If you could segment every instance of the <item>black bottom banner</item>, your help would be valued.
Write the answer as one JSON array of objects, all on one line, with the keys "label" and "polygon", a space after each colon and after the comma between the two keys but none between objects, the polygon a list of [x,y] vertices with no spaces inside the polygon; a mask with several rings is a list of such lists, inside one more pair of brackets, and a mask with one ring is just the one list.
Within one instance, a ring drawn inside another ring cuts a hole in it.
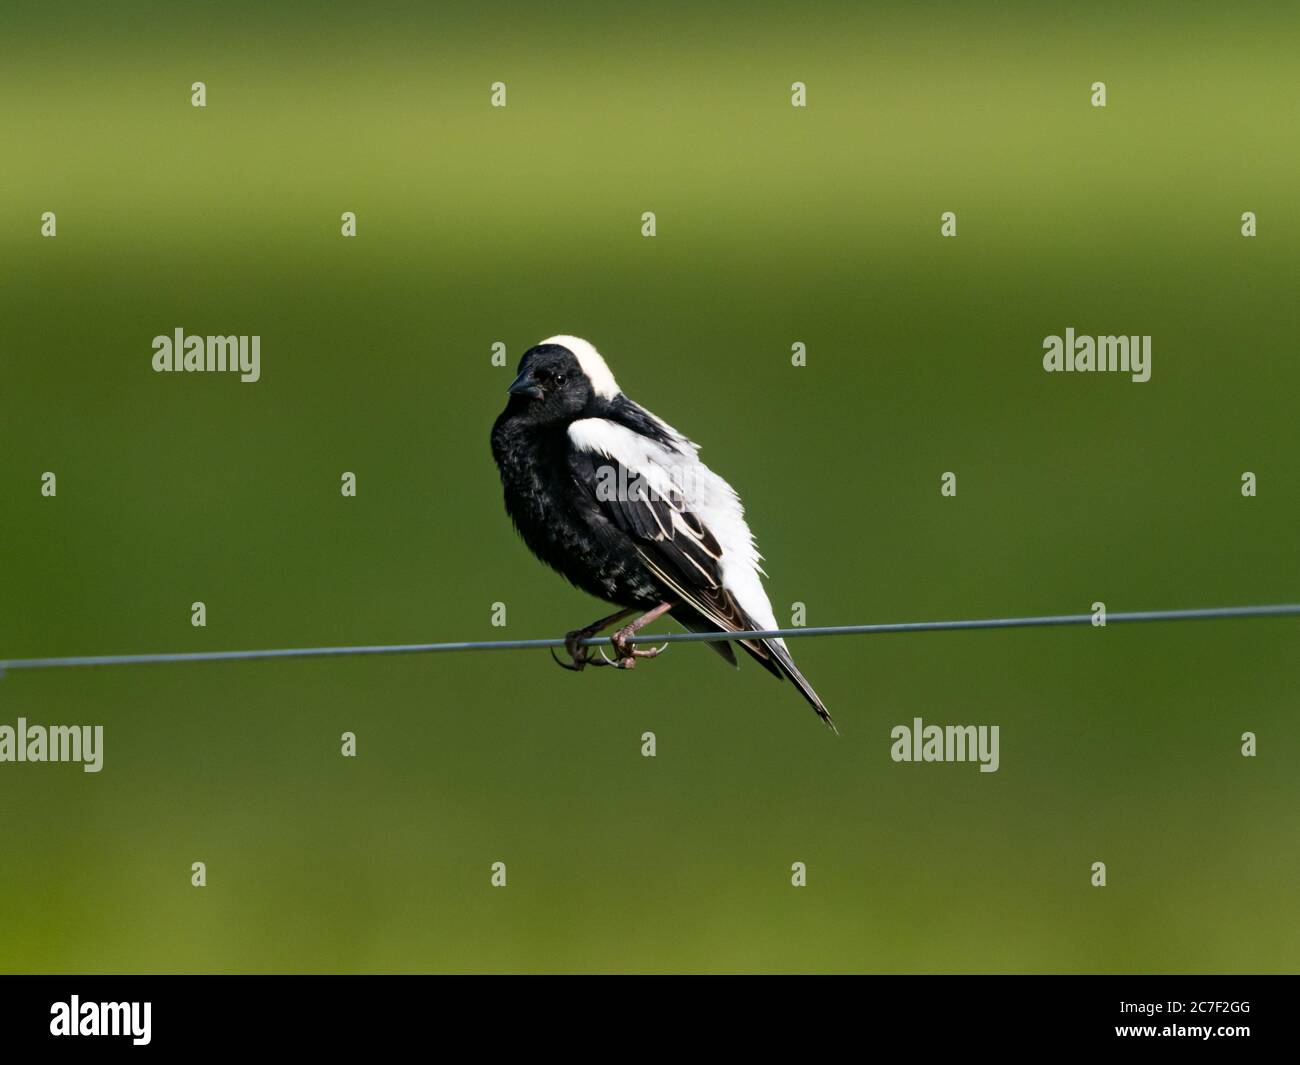
[{"label": "black bottom banner", "polygon": [[1284,1050],[1294,1045],[1294,978],[1250,976],[1033,976],[695,977],[678,980],[664,977],[239,976],[9,976],[0,978],[0,1052],[74,1050],[91,1054],[112,1048],[137,1053],[269,1048],[373,1051],[406,1047],[414,1041],[430,1046],[479,1045],[487,1054],[518,1039],[533,1051],[566,1046],[610,1050],[655,1045],[727,1050],[754,1040],[770,1051],[785,1043],[809,1049],[841,1031],[863,1050],[898,1043],[917,1049],[1054,1050],[1113,1046]]}]

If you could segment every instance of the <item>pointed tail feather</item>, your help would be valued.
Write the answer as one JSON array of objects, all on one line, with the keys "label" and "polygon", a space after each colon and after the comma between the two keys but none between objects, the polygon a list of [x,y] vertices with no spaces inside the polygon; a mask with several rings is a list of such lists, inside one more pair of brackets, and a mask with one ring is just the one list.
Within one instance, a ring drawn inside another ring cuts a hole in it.
[{"label": "pointed tail feather", "polygon": [[782,673],[789,678],[827,726],[839,736],[839,731],[826,707],[810,684],[796,666],[783,641],[774,639],[761,641],[770,652]]}]

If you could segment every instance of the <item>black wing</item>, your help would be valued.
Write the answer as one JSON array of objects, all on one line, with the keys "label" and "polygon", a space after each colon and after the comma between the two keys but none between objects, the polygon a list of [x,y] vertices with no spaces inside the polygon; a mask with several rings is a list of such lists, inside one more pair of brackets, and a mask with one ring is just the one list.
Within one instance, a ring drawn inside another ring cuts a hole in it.
[{"label": "black wing", "polygon": [[[648,568],[681,599],[690,612],[673,612],[681,623],[697,631],[742,631],[755,626],[730,591],[723,586],[720,568],[722,549],[711,532],[689,508],[679,491],[657,492],[637,472],[603,455],[574,448],[570,462],[574,477],[603,516],[629,537]],[[739,644],[778,678],[784,672],[773,658],[773,648],[763,640],[742,640]],[[710,645],[734,664],[729,645],[719,641]]]},{"label": "black wing", "polygon": [[[722,582],[720,567],[722,551],[715,537],[675,489],[657,493],[645,479],[613,458],[576,448],[571,449],[570,467],[576,482],[606,519],[627,535],[650,570],[680,597],[687,610],[672,610],[672,615],[687,628],[697,631],[744,631],[757,627]],[[779,678],[788,676],[826,724],[838,732],[828,711],[781,643],[750,639],[736,641],[762,666]],[[736,659],[727,642],[715,641],[709,645],[734,665]]]}]

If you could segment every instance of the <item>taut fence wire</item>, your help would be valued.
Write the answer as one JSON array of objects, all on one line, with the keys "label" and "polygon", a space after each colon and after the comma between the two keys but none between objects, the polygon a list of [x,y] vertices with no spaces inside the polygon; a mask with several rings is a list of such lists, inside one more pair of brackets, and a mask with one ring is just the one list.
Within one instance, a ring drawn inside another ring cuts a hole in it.
[{"label": "taut fence wire", "polygon": [[[0,659],[0,675],[9,670],[31,670],[102,666],[411,654],[564,648],[564,638],[529,639],[214,651],[69,656],[40,658]],[[1080,614],[881,623],[726,632],[692,632],[635,635],[627,642],[664,644],[748,639],[878,635],[905,633],[1093,625],[1097,620],[1092,613]],[[1105,625],[1156,622],[1300,616],[1300,604],[1267,605],[1121,612],[1109,612],[1104,615]],[[606,645],[610,638],[597,636],[579,641],[586,646]]]}]

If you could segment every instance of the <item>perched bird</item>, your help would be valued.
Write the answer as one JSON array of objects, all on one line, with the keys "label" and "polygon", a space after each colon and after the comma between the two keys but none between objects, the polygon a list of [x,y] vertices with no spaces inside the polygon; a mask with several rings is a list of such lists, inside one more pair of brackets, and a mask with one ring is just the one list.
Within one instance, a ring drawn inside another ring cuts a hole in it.
[{"label": "perched bird", "polygon": [[[588,664],[632,669],[638,659],[654,657],[662,648],[640,649],[627,642],[641,627],[666,613],[690,631],[770,630],[779,627],[760,580],[759,556],[735,490],[698,459],[698,445],[623,394],[604,359],[588,341],[562,334],[541,342],[524,353],[505,408],[492,427],[491,445],[504,487],[506,510],[526,544],[541,559],[580,588],[622,609],[565,636],[574,671]],[[836,728],[825,706],[800,672],[781,638],[736,640],[748,654],[774,675],[789,677],[824,722]],[[611,636],[615,658],[592,658],[582,641],[641,611],[640,616]],[[719,641],[708,645],[734,666],[737,660],[729,642]]]}]

